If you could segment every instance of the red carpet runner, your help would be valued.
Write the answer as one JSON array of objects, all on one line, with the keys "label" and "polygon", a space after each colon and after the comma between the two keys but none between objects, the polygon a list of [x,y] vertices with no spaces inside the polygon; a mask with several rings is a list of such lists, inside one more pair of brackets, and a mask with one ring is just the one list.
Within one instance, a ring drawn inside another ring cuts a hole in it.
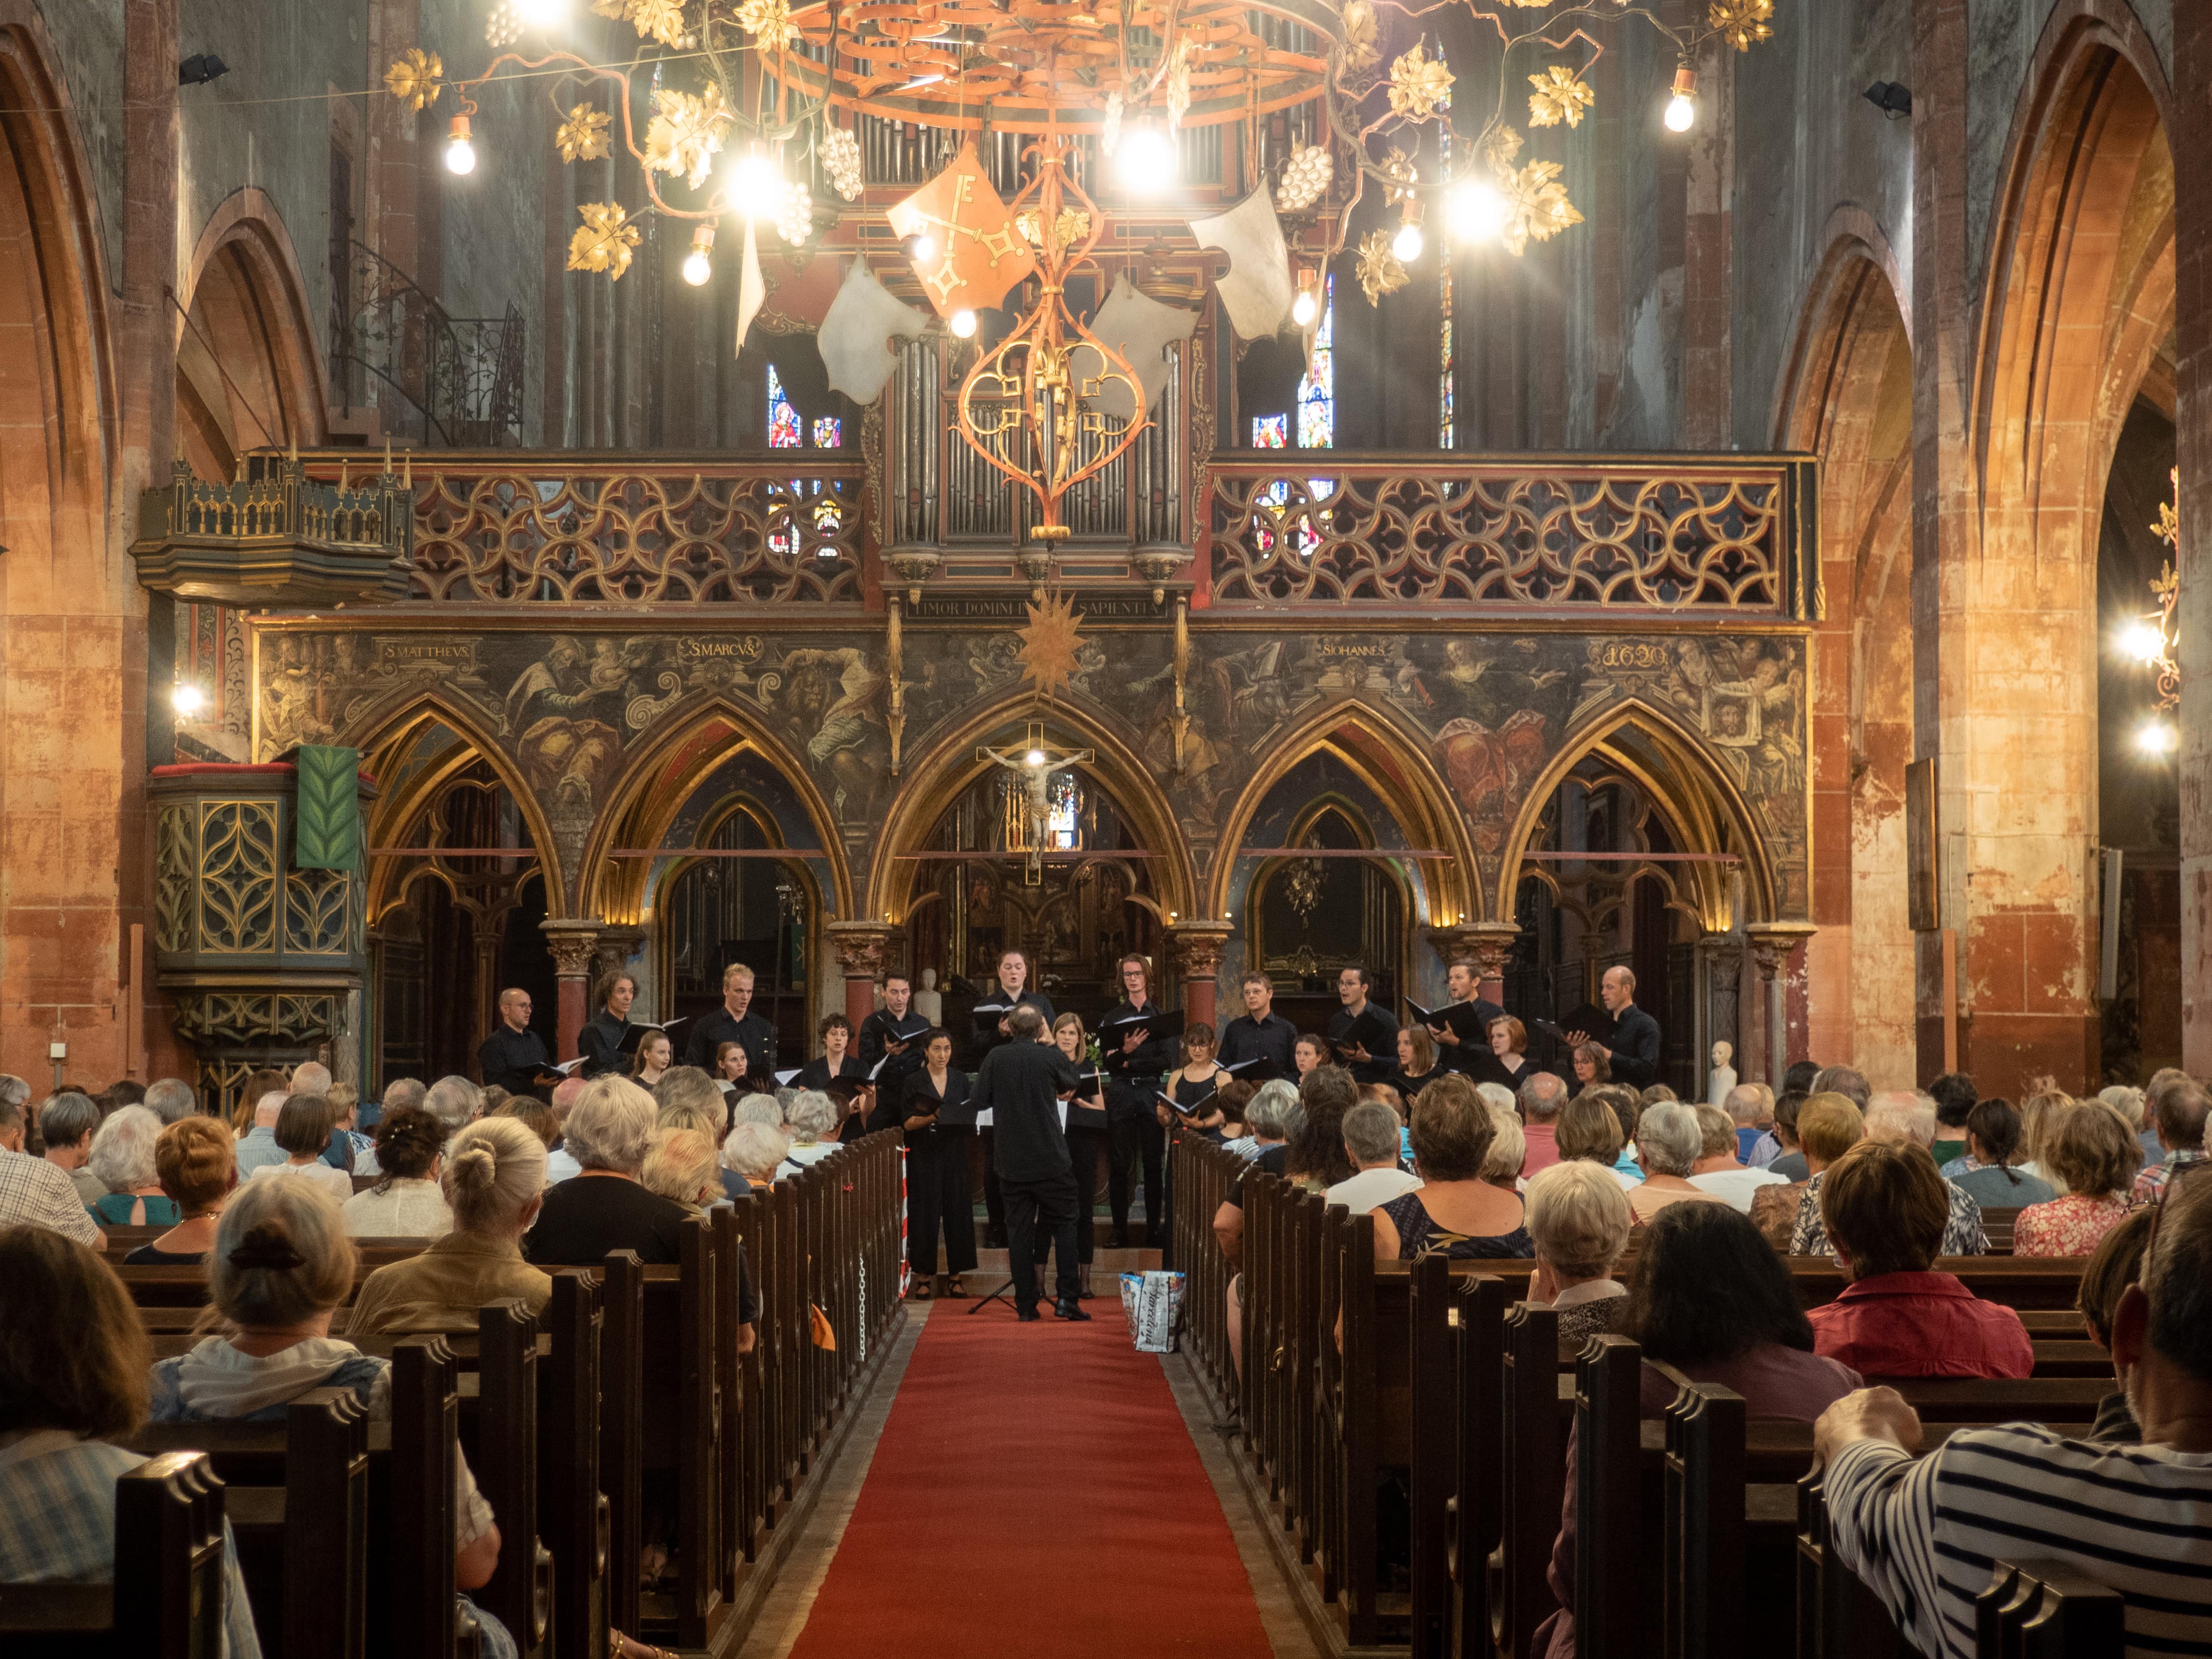
[{"label": "red carpet runner", "polygon": [[857,1654],[896,1653],[900,1659],[1133,1659],[1158,1654],[1204,1654],[1210,1659],[1268,1659],[1270,1652],[1243,1562],[1155,1356],[1134,1353],[1118,1304],[1102,1293],[1091,1324],[1018,1324],[1001,1304],[966,1317],[963,1303],[939,1304],[924,1327],[836,1558],[793,1652],[793,1659],[848,1659]]}]

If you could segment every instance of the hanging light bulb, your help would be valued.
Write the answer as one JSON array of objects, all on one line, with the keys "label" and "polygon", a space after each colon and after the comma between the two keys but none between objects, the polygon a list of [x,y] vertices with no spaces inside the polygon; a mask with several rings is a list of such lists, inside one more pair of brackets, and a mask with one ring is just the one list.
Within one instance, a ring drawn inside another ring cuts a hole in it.
[{"label": "hanging light bulb", "polygon": [[681,267],[682,275],[686,283],[694,287],[704,286],[710,279],[713,272],[711,252],[715,238],[715,227],[703,224],[696,228],[690,249]]},{"label": "hanging light bulb", "polygon": [[466,175],[473,172],[478,160],[471,137],[470,118],[465,115],[455,115],[450,119],[448,141],[444,152],[444,162],[448,171],[456,175]]},{"label": "hanging light bulb", "polygon": [[1392,251],[1401,262],[1409,264],[1421,257],[1425,244],[1421,224],[1424,204],[1410,196],[1403,204],[1401,225],[1393,240]]},{"label": "hanging light bulb", "polygon": [[1666,107],[1663,118],[1666,128],[1675,132],[1683,132],[1691,129],[1696,118],[1696,79],[1694,71],[1686,64],[1678,68],[1674,81],[1673,95]]},{"label": "hanging light bulb", "polygon": [[1123,187],[1136,194],[1155,194],[1171,187],[1176,180],[1177,163],[1176,147],[1167,135],[1156,126],[1139,125],[1124,132],[1115,157],[1117,177]]},{"label": "hanging light bulb", "polygon": [[549,27],[564,20],[568,10],[567,0],[514,0],[517,15],[526,26],[540,28]]},{"label": "hanging light bulb", "polygon": [[964,339],[971,337],[977,332],[978,321],[975,313],[971,309],[964,308],[955,313],[949,321],[950,329],[956,337]]},{"label": "hanging light bulb", "polygon": [[1468,177],[1454,188],[1449,202],[1455,234],[1464,240],[1482,241],[1494,237],[1503,229],[1510,211],[1507,201],[1498,190],[1486,179]]},{"label": "hanging light bulb", "polygon": [[2137,620],[2124,629],[2118,642],[2122,650],[2140,662],[2146,664],[2156,663],[2164,654],[2165,641],[2160,630],[2148,620]]},{"label": "hanging light bulb", "polygon": [[1300,272],[1297,292],[1291,310],[1292,321],[1300,329],[1310,327],[1318,315],[1319,305],[1314,289],[1312,272]]},{"label": "hanging light bulb", "polygon": [[172,702],[173,711],[180,720],[190,720],[198,716],[205,708],[206,696],[200,687],[190,682],[179,682],[173,687]]},{"label": "hanging light bulb", "polygon": [[788,191],[775,157],[757,146],[734,159],[725,177],[726,196],[730,205],[748,219],[774,218],[781,210]]},{"label": "hanging light bulb", "polygon": [[2135,735],[2135,744],[2139,751],[2147,756],[2163,756],[2172,752],[2178,746],[2178,733],[2171,723],[2155,716],[2145,720]]}]

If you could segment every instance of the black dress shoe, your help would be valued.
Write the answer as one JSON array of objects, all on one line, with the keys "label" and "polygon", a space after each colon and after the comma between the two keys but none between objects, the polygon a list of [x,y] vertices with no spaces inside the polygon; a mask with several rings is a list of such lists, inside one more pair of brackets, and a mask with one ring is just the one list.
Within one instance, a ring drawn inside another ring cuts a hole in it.
[{"label": "black dress shoe", "polygon": [[1076,1301],[1061,1299],[1055,1305],[1055,1316],[1062,1320],[1087,1322],[1091,1321],[1092,1316],[1082,1310]]},{"label": "black dress shoe", "polygon": [[1024,1308],[1017,1308],[1018,1319],[1023,1322],[1034,1322],[1041,1319],[1041,1315],[1036,1307],[1032,1306]]},{"label": "black dress shoe", "polygon": [[1111,1249],[1126,1249],[1130,1248],[1128,1237],[1125,1230],[1115,1229],[1110,1236],[1106,1247]]}]

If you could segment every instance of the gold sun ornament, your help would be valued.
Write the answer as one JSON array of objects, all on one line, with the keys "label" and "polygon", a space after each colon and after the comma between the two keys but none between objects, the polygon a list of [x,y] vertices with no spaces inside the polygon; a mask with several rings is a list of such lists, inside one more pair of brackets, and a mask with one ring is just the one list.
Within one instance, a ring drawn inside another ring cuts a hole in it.
[{"label": "gold sun ornament", "polygon": [[733,120],[719,85],[709,82],[703,94],[696,95],[674,89],[658,90],[653,95],[655,112],[649,123],[644,145],[644,164],[651,169],[684,178],[695,189],[706,179]]},{"label": "gold sun ornament", "polygon": [[1078,665],[1081,618],[1075,614],[1073,597],[1052,589],[1042,593],[1027,605],[1027,623],[1016,631],[1021,644],[1014,654],[1025,677],[1034,683],[1039,695],[1049,702],[1067,682]]},{"label": "gold sun ornament", "polygon": [[1443,58],[1427,58],[1423,40],[1393,62],[1389,74],[1389,103],[1393,111],[1412,122],[1428,121],[1450,107],[1453,76],[1448,64]]},{"label": "gold sun ornament", "polygon": [[1584,112],[1594,106],[1594,92],[1571,65],[1555,64],[1548,66],[1544,73],[1528,76],[1533,89],[1528,100],[1530,124],[1534,126],[1551,126],[1563,124],[1571,128],[1577,127]]},{"label": "gold sun ornament", "polygon": [[757,44],[763,47],[782,47],[797,42],[801,32],[793,21],[788,0],[743,0],[735,9],[738,23],[755,37]]},{"label": "gold sun ornament", "polygon": [[1560,176],[1564,170],[1560,163],[1538,159],[1517,170],[1502,173],[1498,182],[1507,200],[1508,215],[1499,236],[1510,252],[1519,256],[1528,240],[1545,241],[1571,226],[1583,222],[1583,216],[1571,205]]},{"label": "gold sun ornament", "polygon": [[568,270],[607,273],[611,281],[618,280],[629,267],[641,235],[639,228],[629,221],[625,209],[615,203],[582,204],[578,210],[584,224],[572,234],[567,262]]},{"label": "gold sun ornament", "polygon": [[580,103],[574,106],[556,129],[556,143],[565,162],[606,158],[611,153],[611,115]]},{"label": "gold sun ornament", "polygon": [[383,82],[396,99],[420,111],[436,100],[441,90],[443,69],[439,54],[410,47],[387,68]]},{"label": "gold sun ornament", "polygon": [[1710,26],[1740,52],[1747,52],[1753,44],[1771,40],[1772,33],[1773,0],[1713,0],[1709,13]]},{"label": "gold sun ornament", "polygon": [[1358,281],[1371,306],[1378,304],[1379,298],[1405,287],[1410,280],[1409,272],[1392,248],[1392,234],[1380,228],[1369,231],[1359,245],[1357,273]]}]

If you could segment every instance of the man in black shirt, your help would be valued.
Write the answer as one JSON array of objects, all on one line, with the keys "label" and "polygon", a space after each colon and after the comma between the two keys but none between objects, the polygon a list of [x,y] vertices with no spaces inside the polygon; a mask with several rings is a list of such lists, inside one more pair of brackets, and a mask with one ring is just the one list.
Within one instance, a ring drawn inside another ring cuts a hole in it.
[{"label": "man in black shirt", "polygon": [[1471,1004],[1479,1018],[1481,1037],[1462,1039],[1448,1027],[1429,1027],[1437,1046],[1438,1060],[1445,1069],[1468,1074],[1486,1069],[1482,1062],[1490,1054],[1487,1036],[1490,1023],[1504,1016],[1504,1009],[1479,996],[1479,966],[1472,960],[1462,958],[1452,962],[1448,967],[1448,994],[1451,1005]]},{"label": "man in black shirt", "polygon": [[[1395,1036],[1400,1025],[1394,1014],[1369,1000],[1371,984],[1368,970],[1359,965],[1341,969],[1337,987],[1343,1006],[1331,1019],[1327,1033],[1336,1062],[1347,1067],[1360,1083],[1389,1083],[1397,1068]],[[1364,1023],[1370,1027],[1370,1040],[1360,1042],[1356,1029]]]},{"label": "man in black shirt", "polygon": [[723,1042],[737,1042],[747,1055],[746,1077],[761,1088],[772,1087],[776,1058],[776,1032],[766,1019],[748,1012],[755,985],[755,974],[749,966],[733,963],[724,969],[722,1007],[695,1021],[686,1048],[684,1063],[718,1076],[713,1060]]},{"label": "man in black shirt", "polygon": [[917,1039],[930,1029],[927,1020],[911,1012],[911,982],[907,974],[895,970],[885,975],[883,1006],[863,1021],[858,1035],[858,1057],[865,1073],[873,1075],[877,1100],[896,1103],[902,1099],[905,1079],[923,1066],[924,1058]]},{"label": "man in black shirt", "polygon": [[1076,1232],[1076,1191],[1072,1160],[1060,1118],[1060,1095],[1074,1092],[1080,1082],[1075,1064],[1044,1038],[1044,1020],[1034,1008],[1022,1006],[1008,1015],[1008,1042],[989,1051],[975,1077],[971,1100],[977,1111],[990,1110],[994,1115],[994,1159],[1006,1206],[1010,1267],[1018,1316],[1025,1322],[1038,1319],[1039,1289],[1033,1237],[1040,1220],[1051,1231],[1058,1267],[1055,1315],[1061,1319],[1086,1322],[1091,1316],[1079,1307]]},{"label": "man in black shirt", "polygon": [[1248,1013],[1228,1020],[1222,1027],[1217,1058],[1223,1066],[1233,1066],[1256,1058],[1264,1058],[1273,1065],[1275,1076],[1295,1080],[1294,1046],[1297,1034],[1296,1026],[1272,1012],[1272,982],[1267,974],[1255,970],[1244,975],[1241,989]]},{"label": "man in black shirt", "polygon": [[[1038,1012],[1048,1030],[1056,1014],[1051,1001],[1040,992],[1029,990],[1030,964],[1024,951],[1010,948],[1001,952],[995,982],[987,988],[978,1006],[986,1011],[974,1015],[969,1072],[977,1074],[987,1054],[1010,1040],[1010,1017],[1015,1008],[1028,1006]],[[983,1191],[987,1212],[984,1242],[986,1248],[1008,1248],[1006,1204],[993,1153],[994,1126],[988,1123],[979,1125],[971,1145],[971,1186],[980,1186]],[[1002,1011],[995,1013],[987,1012],[995,1006]]]},{"label": "man in black shirt", "polygon": [[[1635,975],[1627,966],[1616,966],[1607,970],[1601,981],[1601,1000],[1615,1021],[1609,1047],[1594,1044],[1600,1054],[1608,1056],[1613,1080],[1639,1090],[1658,1080],[1662,1048],[1661,1030],[1653,1017],[1634,1005]],[[1589,1040],[1584,1033],[1569,1032],[1567,1040],[1571,1047]]]},{"label": "man in black shirt", "polygon": [[479,1045],[481,1080],[485,1086],[499,1085],[517,1095],[535,1095],[538,1076],[550,1070],[550,1061],[543,1040],[530,1026],[533,1002],[527,991],[513,987],[501,992],[497,1004],[502,1024]]},{"label": "man in black shirt", "polygon": [[636,981],[625,970],[618,969],[600,982],[600,1011],[581,1028],[578,1038],[579,1053],[585,1061],[580,1073],[588,1081],[607,1074],[627,1075],[631,1068],[635,1050],[624,1054],[622,1046],[630,1029],[627,1016],[636,995]]},{"label": "man in black shirt", "polygon": [[1136,1028],[1116,1038],[1111,1023],[1157,1011],[1149,995],[1149,960],[1139,953],[1125,956],[1118,965],[1126,995],[1102,1020],[1101,1060],[1108,1077],[1109,1159],[1109,1200],[1113,1221],[1109,1249],[1129,1248],[1128,1220],[1133,1176],[1141,1164],[1149,1244],[1165,1249],[1163,1165],[1166,1132],[1155,1113],[1155,1099],[1166,1073],[1178,1059],[1177,1038],[1155,1036],[1146,1028]]}]

